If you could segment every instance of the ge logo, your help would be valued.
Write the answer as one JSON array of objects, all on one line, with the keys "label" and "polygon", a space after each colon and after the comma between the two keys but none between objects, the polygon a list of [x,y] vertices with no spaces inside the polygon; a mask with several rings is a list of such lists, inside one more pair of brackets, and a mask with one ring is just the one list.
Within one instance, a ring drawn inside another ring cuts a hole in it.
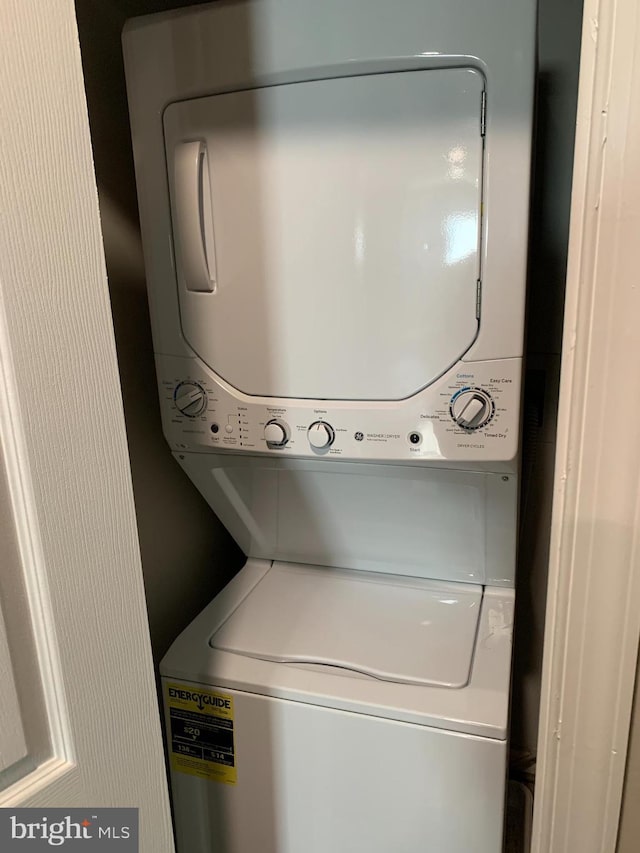
[{"label": "ge logo", "polygon": [[354,435],[356,441],[362,441],[364,437],[364,434],[361,432],[359,431],[355,433],[355,437]]}]

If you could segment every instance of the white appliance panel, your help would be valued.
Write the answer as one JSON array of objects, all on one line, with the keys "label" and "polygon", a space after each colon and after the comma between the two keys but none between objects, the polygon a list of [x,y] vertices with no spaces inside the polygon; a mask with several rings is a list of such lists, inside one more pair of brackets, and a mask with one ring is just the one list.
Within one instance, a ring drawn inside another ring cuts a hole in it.
[{"label": "white appliance panel", "polygon": [[[248,90],[171,104],[163,115],[177,264],[182,330],[189,345],[214,372],[241,393],[266,397],[362,400],[398,400],[412,395],[441,375],[467,352],[477,335],[483,140],[480,132],[484,78],[477,70],[459,68],[345,77]],[[205,259],[208,275],[199,276],[198,259]]]},{"label": "white appliance panel", "polygon": [[518,480],[516,476],[476,472],[340,462],[326,460],[262,459],[224,454],[179,453],[176,458],[244,552],[253,557],[401,575],[513,587],[515,557]]},{"label": "white appliance panel", "polygon": [[[233,698],[237,783],[233,785],[203,779],[171,769],[178,849],[192,853],[210,853],[214,837],[216,853],[325,853],[332,850],[354,853],[470,853],[495,853],[502,849],[506,742],[437,730],[432,728],[219,688],[215,683],[199,685],[206,689],[220,690]],[[167,716],[168,739],[171,744],[171,725]],[[185,690],[200,686],[186,683]]]},{"label": "white appliance panel", "polygon": [[243,655],[284,663],[325,665],[360,673],[390,682],[460,688],[468,684],[482,597],[482,586],[466,584],[447,584],[413,578],[275,563],[261,581],[210,639],[211,647]]}]

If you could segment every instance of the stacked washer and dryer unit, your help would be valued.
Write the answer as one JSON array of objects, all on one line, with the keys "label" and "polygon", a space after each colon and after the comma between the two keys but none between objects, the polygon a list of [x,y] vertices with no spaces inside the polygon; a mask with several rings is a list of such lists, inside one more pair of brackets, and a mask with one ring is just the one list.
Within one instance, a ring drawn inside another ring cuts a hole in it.
[{"label": "stacked washer and dryer unit", "polygon": [[533,0],[237,0],[132,20],[123,36],[139,199],[164,431],[176,459],[248,557],[243,569],[176,641],[161,665],[179,853],[424,853],[500,853],[503,835],[517,520],[519,435],[536,8]]}]

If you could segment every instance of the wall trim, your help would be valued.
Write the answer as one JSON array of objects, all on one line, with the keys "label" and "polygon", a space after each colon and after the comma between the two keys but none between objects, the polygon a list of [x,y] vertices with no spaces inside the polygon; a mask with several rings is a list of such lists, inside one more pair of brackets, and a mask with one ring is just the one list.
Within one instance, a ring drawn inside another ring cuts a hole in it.
[{"label": "wall trim", "polygon": [[635,0],[586,0],[584,11],[556,459],[538,758],[532,853],[607,853],[615,851],[624,778],[640,631],[640,391],[637,378],[640,361],[640,235],[640,8]]}]

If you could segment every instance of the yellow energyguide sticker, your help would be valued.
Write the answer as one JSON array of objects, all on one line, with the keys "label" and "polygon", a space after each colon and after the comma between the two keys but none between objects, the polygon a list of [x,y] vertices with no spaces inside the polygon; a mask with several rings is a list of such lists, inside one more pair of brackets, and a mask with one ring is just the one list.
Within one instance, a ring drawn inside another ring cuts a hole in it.
[{"label": "yellow energyguide sticker", "polygon": [[174,770],[206,779],[235,784],[237,780],[237,771],[235,761],[233,697],[220,692],[203,689],[198,686],[175,683],[165,683],[165,699],[168,710],[171,763]]}]

